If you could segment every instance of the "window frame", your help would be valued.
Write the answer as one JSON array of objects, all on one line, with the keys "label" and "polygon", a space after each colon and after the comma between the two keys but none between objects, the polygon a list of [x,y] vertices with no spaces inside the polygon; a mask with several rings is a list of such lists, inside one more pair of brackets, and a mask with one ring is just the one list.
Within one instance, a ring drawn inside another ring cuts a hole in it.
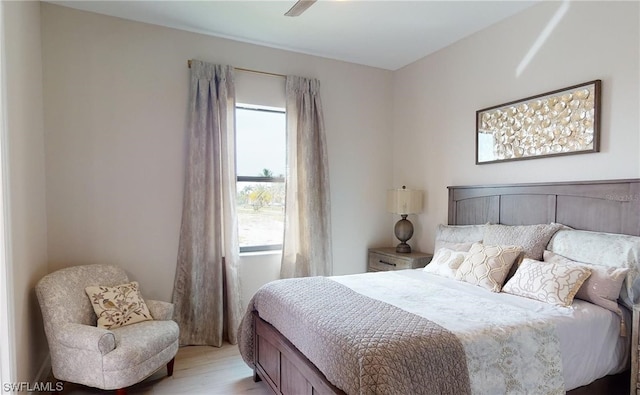
[{"label": "window frame", "polygon": [[[236,189],[239,182],[253,182],[276,183],[282,183],[285,187],[286,192],[286,177],[241,176],[236,173]],[[239,253],[246,253],[276,251],[283,249],[284,233],[280,244],[253,245],[249,246],[239,246]],[[246,104],[236,104],[235,108],[236,112],[238,109],[274,113],[282,114],[286,116],[286,109],[279,109],[254,105]],[[286,211],[286,198],[285,200],[285,213]]]}]

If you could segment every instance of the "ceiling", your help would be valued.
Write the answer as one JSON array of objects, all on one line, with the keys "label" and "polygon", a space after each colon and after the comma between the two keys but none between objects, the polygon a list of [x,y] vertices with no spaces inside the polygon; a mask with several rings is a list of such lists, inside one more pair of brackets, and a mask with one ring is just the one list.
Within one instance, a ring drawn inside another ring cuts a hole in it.
[{"label": "ceiling", "polygon": [[533,5],[540,0],[524,1],[401,1],[358,0],[344,1],[319,0],[299,17],[287,17],[283,15],[296,1],[264,1],[78,1],[69,1],[47,1],[52,3],[83,10],[220,37],[365,65],[391,70],[398,69]]}]

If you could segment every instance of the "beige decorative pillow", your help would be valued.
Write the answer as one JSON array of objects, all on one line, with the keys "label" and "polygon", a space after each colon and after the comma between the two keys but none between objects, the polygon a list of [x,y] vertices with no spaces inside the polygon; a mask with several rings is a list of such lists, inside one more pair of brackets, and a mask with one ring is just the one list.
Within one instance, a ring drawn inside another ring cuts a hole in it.
[{"label": "beige decorative pillow", "polygon": [[542,260],[544,251],[549,241],[556,232],[565,226],[556,222],[551,224],[525,225],[511,226],[498,224],[486,226],[483,243],[494,245],[514,245],[521,246],[524,252],[524,257],[537,260]]},{"label": "beige decorative pillow", "polygon": [[635,304],[640,303],[640,237],[620,234],[575,230],[560,230],[553,236],[546,249],[575,261],[594,265],[630,269],[623,282],[619,301],[631,310]]},{"label": "beige decorative pillow", "polygon": [[435,254],[431,261],[423,270],[423,271],[441,276],[455,279],[455,273],[464,260],[467,252],[456,251],[445,248],[440,248]]},{"label": "beige decorative pillow", "polygon": [[621,315],[622,313],[617,301],[622,287],[623,282],[630,268],[620,268],[592,265],[574,261],[550,251],[544,251],[544,261],[550,263],[562,265],[576,265],[591,269],[591,274],[580,288],[574,298],[585,300]]},{"label": "beige decorative pillow", "polygon": [[503,286],[503,292],[562,306],[570,306],[580,287],[591,274],[591,269],[577,265],[559,265],[551,263],[547,263],[525,258],[512,278]]},{"label": "beige decorative pillow", "polygon": [[479,243],[474,243],[456,273],[455,278],[487,289],[493,292],[500,292],[507,273],[523,250],[517,246],[508,246],[486,245]]},{"label": "beige decorative pillow", "polygon": [[91,303],[98,318],[97,322],[97,326],[102,328],[109,329],[115,328],[135,323],[153,319],[146,305],[139,292],[139,286],[136,281],[129,283],[111,287],[107,286],[91,286],[84,288],[90,299]]}]

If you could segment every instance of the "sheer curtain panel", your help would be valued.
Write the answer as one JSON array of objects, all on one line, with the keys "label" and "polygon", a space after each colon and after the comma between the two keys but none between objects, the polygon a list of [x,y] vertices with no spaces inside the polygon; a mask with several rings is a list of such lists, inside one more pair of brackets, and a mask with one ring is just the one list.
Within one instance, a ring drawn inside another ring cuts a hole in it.
[{"label": "sheer curtain panel", "polygon": [[281,271],[281,278],[326,275],[332,275],[332,261],[330,228],[329,173],[322,106],[320,96],[320,84],[319,80],[287,75],[286,82],[287,148],[286,200],[285,208],[285,230]]},{"label": "sheer curtain panel", "polygon": [[240,296],[237,271],[239,256],[235,202],[236,193],[234,119],[235,101],[233,67],[210,64],[195,60],[191,62],[190,97],[188,111],[188,147],[184,191],[183,211],[173,297],[175,308],[174,316],[180,327],[180,344],[221,346],[224,339],[235,345],[241,313]]}]

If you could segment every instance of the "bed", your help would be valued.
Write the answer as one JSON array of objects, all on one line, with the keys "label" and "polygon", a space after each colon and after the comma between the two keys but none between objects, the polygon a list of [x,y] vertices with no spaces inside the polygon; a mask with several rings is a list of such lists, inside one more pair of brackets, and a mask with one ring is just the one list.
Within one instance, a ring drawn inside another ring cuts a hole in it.
[{"label": "bed", "polygon": [[[254,368],[254,378],[264,380],[275,393],[434,393],[442,394],[483,393],[620,393],[636,386],[637,374],[628,375],[629,368],[637,373],[637,356],[630,352],[632,340],[637,344],[637,328],[631,328],[631,310],[640,296],[639,256],[640,246],[640,180],[600,181],[449,187],[448,224],[439,227],[436,237],[436,258],[459,247],[466,258],[472,251],[500,245],[499,261],[520,259],[495,293],[484,288],[496,287],[493,275],[473,276],[482,286],[464,278],[474,271],[461,270],[470,264],[468,257],[446,276],[432,272],[439,267],[432,261],[431,271],[413,270],[321,278],[281,280],[266,285],[254,296],[241,326],[239,344],[244,360]],[[528,271],[537,273],[543,257],[566,277],[571,277],[570,307],[538,300],[527,294],[526,284],[519,288]],[[578,287],[600,272],[617,273],[621,299],[598,301],[573,298]],[[535,236],[508,248],[497,242],[521,237],[526,232]],[[603,259],[612,267],[598,267]]]}]

